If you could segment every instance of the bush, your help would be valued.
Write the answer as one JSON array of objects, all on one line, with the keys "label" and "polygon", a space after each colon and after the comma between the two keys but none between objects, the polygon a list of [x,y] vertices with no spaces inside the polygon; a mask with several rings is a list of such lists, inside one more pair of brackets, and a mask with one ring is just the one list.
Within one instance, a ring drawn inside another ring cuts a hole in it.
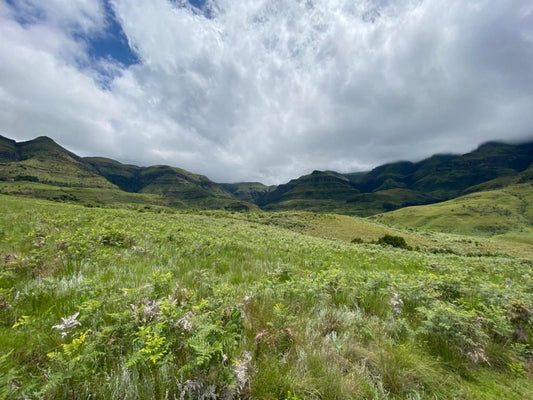
[{"label": "bush", "polygon": [[389,245],[394,247],[408,249],[412,249],[407,244],[404,238],[400,236],[396,236],[387,234],[382,237],[375,243],[383,245]]}]

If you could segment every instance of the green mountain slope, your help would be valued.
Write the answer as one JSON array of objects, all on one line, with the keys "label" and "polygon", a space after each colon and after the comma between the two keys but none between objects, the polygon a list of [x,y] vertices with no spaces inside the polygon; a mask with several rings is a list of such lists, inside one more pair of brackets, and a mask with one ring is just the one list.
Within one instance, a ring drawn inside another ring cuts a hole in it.
[{"label": "green mountain slope", "polygon": [[495,142],[491,142],[482,145],[473,152],[462,155],[436,155],[416,163],[403,161],[380,166],[367,173],[340,174],[316,171],[312,174],[295,179],[258,199],[257,204],[268,210],[302,209],[311,211],[336,212],[366,216],[408,206],[434,203],[450,199],[477,190],[485,190],[485,183],[492,182],[493,186],[531,181],[532,172],[524,173],[533,162],[533,142],[514,145]]},{"label": "green mountain slope", "polygon": [[184,203],[190,206],[213,208],[247,209],[254,206],[237,199],[230,193],[204,176],[191,173],[182,169],[163,165],[146,167],[139,167],[132,165],[126,165],[114,160],[104,158],[90,157],[82,159],[103,176],[125,191],[148,194],[156,194],[168,199],[170,205],[176,205]]},{"label": "green mountain slope", "polygon": [[9,139],[0,136],[0,180],[7,181],[30,181],[63,186],[86,187],[106,188],[111,189],[117,187],[98,174],[92,167],[83,162],[81,158],[63,148],[47,137],[39,137],[31,141],[17,143]]},{"label": "green mountain slope", "polygon": [[[113,204],[122,203],[156,205],[178,207],[225,208],[237,210],[254,209],[255,205],[238,199],[219,185],[202,176],[177,168],[166,166],[139,167],[132,165],[126,165],[114,160],[103,158],[82,158],[63,148],[47,137],[41,137],[25,142],[18,143],[0,136],[0,189],[2,193],[33,197],[41,197],[49,199],[82,202],[92,204]],[[94,191],[85,189],[101,189],[99,194]]]},{"label": "green mountain slope", "polygon": [[226,190],[232,194],[239,199],[250,202],[255,203],[259,200],[260,197],[268,193],[276,188],[276,186],[267,186],[261,183],[257,182],[241,182],[237,183],[221,183],[220,185]]},{"label": "green mountain slope", "polygon": [[359,190],[355,188],[348,178],[340,174],[329,171],[315,171],[310,174],[292,180],[286,184],[279,185],[272,191],[267,193],[258,199],[257,204],[267,210],[307,209],[313,211],[335,210],[343,207],[347,198],[359,193]]},{"label": "green mountain slope", "polygon": [[[419,162],[402,161],[379,166],[371,171],[342,174],[332,171],[316,171],[275,187],[269,187],[257,182],[248,183],[218,184],[205,177],[178,168],[162,165],[146,167],[124,164],[114,160],[98,157],[81,158],[63,148],[47,137],[42,137],[26,142],[19,143],[0,136],[0,182],[26,182],[23,189],[10,184],[1,183],[3,193],[43,196],[47,198],[74,198],[92,200],[93,196],[86,191],[70,192],[58,195],[54,189],[29,185],[28,182],[64,187],[99,188],[135,194],[154,195],[148,204],[159,204],[177,207],[228,208],[235,210],[255,209],[256,205],[266,210],[299,210],[367,216],[390,211],[410,206],[437,203],[470,193],[501,188],[514,184],[531,182],[533,178],[533,142],[518,144],[509,144],[494,142],[486,143],[470,153],[462,155],[435,155]],[[114,195],[110,192],[101,198],[112,198],[119,202],[132,196]],[[139,204],[147,198],[139,198]]]},{"label": "green mountain slope", "polygon": [[507,240],[533,244],[533,183],[524,183],[490,191],[476,192],[444,202],[423,206],[409,207],[372,217],[376,221],[392,226],[444,232],[496,237]]}]

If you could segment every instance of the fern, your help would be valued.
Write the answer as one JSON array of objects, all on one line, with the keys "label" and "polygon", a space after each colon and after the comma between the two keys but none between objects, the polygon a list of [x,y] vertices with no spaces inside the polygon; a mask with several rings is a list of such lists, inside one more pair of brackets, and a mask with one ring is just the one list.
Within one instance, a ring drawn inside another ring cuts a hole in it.
[{"label": "fern", "polygon": [[7,371],[0,375],[0,400],[6,399],[13,395],[19,390],[20,384],[18,380],[20,376],[18,372],[15,368],[10,368],[9,359],[14,351],[12,350],[7,353],[0,356],[0,371]]}]

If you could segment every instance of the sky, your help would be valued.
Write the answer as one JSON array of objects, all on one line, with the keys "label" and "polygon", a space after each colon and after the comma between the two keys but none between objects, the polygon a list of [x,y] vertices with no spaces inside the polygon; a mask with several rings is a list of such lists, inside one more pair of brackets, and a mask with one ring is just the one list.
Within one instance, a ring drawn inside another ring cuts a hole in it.
[{"label": "sky", "polygon": [[77,154],[103,156],[138,165],[168,164],[202,174],[218,182],[259,181],[268,184],[282,183],[317,169],[344,172],[362,171],[395,160],[419,160],[437,153],[465,153],[490,140],[517,142],[533,139],[533,2],[521,0],[53,0],[0,0],[0,134],[18,141],[45,135]]}]

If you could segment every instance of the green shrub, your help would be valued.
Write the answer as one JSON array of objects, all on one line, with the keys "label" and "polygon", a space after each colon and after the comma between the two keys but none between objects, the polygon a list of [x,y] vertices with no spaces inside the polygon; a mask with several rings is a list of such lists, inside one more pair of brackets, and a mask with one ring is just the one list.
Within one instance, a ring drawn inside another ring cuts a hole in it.
[{"label": "green shrub", "polygon": [[406,249],[410,249],[410,248],[407,244],[404,238],[400,236],[398,236],[386,234],[377,241],[377,244],[384,245],[389,245],[394,247]]}]

